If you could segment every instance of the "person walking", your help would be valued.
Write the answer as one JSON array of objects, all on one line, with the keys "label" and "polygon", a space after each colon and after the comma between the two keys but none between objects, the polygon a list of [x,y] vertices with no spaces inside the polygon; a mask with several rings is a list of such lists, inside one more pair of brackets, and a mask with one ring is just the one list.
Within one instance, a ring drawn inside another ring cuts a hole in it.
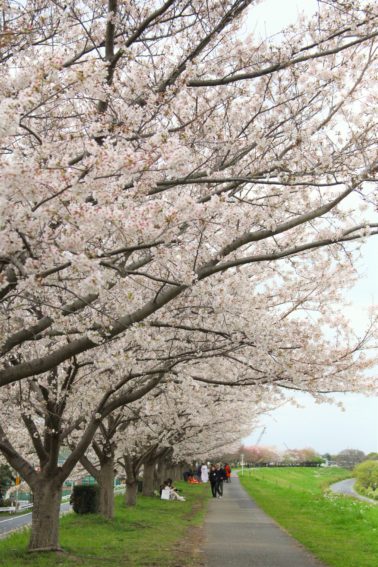
[{"label": "person walking", "polygon": [[219,462],[216,466],[216,469],[218,477],[218,482],[217,491],[220,497],[224,496],[223,495],[223,483],[226,479],[226,472],[222,465]]},{"label": "person walking", "polygon": [[226,482],[229,483],[231,482],[231,468],[229,464],[227,463],[226,463],[224,468],[226,473]]},{"label": "person walking", "polygon": [[215,465],[211,465],[209,475],[209,479],[213,498],[216,498],[218,495],[218,472],[216,469]]}]

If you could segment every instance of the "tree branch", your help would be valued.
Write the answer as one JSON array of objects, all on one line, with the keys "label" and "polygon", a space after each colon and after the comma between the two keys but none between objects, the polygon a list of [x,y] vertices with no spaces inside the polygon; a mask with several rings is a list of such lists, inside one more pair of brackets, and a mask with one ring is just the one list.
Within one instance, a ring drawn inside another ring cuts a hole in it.
[{"label": "tree branch", "polygon": [[195,79],[188,81],[187,85],[190,87],[198,87],[217,86],[228,85],[239,81],[248,80],[271,74],[303,62],[332,55],[359,44],[378,36],[378,32],[376,31],[372,33],[341,46],[331,49],[309,55],[306,55],[272,65],[261,70],[250,73],[242,73],[217,79]]},{"label": "tree branch", "polygon": [[10,442],[6,435],[0,422],[0,450],[3,454],[12,468],[14,468],[25,481],[33,488],[34,482],[37,478],[37,474],[32,466],[18,453]]}]

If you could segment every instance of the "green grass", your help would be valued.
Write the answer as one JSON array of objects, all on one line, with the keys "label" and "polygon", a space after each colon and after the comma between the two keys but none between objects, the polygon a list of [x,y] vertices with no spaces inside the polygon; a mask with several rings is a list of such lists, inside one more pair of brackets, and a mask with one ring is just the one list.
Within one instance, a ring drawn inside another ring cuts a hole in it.
[{"label": "green grass", "polygon": [[187,545],[183,547],[183,542],[187,541],[189,532],[195,526],[202,525],[209,495],[208,487],[199,485],[191,486],[177,483],[184,491],[186,502],[170,501],[163,501],[156,497],[149,498],[138,495],[137,507],[126,509],[123,504],[123,496],[115,496],[116,508],[114,521],[107,521],[96,515],[79,516],[75,514],[68,514],[61,519],[60,540],[64,553],[47,553],[31,554],[27,552],[29,531],[17,532],[0,542],[0,567],[71,567],[75,566],[102,567],[137,567],[142,566],[155,567],[192,566],[196,561]]},{"label": "green grass", "polygon": [[243,477],[239,474],[242,484],[263,510],[272,517],[294,537],[325,563],[333,567],[376,567],[378,555],[378,506],[367,504],[352,498],[333,495],[326,490],[328,485],[350,476],[350,472],[341,469],[297,468],[272,468],[245,471]]}]

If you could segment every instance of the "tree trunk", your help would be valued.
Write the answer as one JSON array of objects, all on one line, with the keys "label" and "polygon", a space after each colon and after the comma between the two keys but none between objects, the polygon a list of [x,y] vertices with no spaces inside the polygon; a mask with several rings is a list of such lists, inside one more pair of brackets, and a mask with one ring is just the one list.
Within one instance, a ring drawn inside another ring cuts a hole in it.
[{"label": "tree trunk", "polygon": [[174,481],[177,480],[177,476],[175,471],[175,467],[170,463],[168,463],[166,469],[166,478],[170,478]]},{"label": "tree trunk", "polygon": [[111,456],[101,461],[100,475],[99,476],[100,500],[99,513],[104,517],[108,519],[112,519],[114,515],[114,460]]},{"label": "tree trunk", "polygon": [[33,503],[32,520],[31,535],[29,543],[29,551],[35,551],[60,550],[59,541],[59,523],[60,507],[62,491],[62,485],[54,479],[48,479],[42,478],[37,481],[33,487]]},{"label": "tree trunk", "polygon": [[154,492],[155,472],[155,461],[148,463],[144,463],[143,482],[143,496],[153,496]]},{"label": "tree trunk", "polygon": [[161,459],[158,463],[158,467],[156,473],[156,481],[157,487],[160,487],[163,483],[168,477],[167,472],[166,462],[162,460]]},{"label": "tree trunk", "polygon": [[137,493],[137,489],[138,485],[136,479],[135,481],[127,482],[126,485],[126,490],[125,499],[126,505],[127,507],[131,507],[136,505]]},{"label": "tree trunk", "polygon": [[178,465],[173,465],[172,467],[172,471],[173,477],[176,481],[181,479],[181,467]]}]

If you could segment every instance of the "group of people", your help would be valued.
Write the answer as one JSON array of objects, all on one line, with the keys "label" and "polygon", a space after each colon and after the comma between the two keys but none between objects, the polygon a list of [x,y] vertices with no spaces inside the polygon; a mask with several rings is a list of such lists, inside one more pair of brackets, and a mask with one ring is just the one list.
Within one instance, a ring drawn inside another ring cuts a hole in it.
[{"label": "group of people", "polygon": [[212,494],[214,498],[221,498],[223,495],[223,482],[231,483],[231,467],[227,462],[224,466],[219,463],[210,465],[210,470],[207,464],[199,464],[195,473],[191,470],[184,472],[184,480],[189,483],[198,483],[200,482],[205,483],[210,482]]},{"label": "group of people", "polygon": [[[231,483],[231,466],[227,463],[224,465],[218,463],[210,465],[210,470],[207,464],[199,464],[195,473],[191,469],[183,473],[185,481],[192,484],[205,483],[209,482],[210,484],[212,495],[215,498],[222,498],[223,494],[223,482]],[[173,486],[172,479],[168,478],[160,487],[160,497],[163,499],[185,501],[185,498],[178,493],[179,490]]]},{"label": "group of people", "polygon": [[215,498],[222,498],[223,494],[223,483],[226,482],[228,483],[231,482],[231,467],[227,463],[223,466],[219,463],[215,465],[211,465],[210,470],[208,476],[210,483],[212,495]]},{"label": "group of people", "polygon": [[[222,498],[223,494],[223,482],[231,482],[231,468],[229,464],[222,465],[219,462],[215,465],[210,465],[210,469],[206,464],[199,464],[195,472],[191,469],[183,473],[184,480],[190,484],[196,484],[209,482],[213,498]],[[162,500],[178,500],[185,501],[185,498],[178,493],[179,489],[175,488],[172,483],[172,479],[168,478],[160,487],[160,496]]]}]

